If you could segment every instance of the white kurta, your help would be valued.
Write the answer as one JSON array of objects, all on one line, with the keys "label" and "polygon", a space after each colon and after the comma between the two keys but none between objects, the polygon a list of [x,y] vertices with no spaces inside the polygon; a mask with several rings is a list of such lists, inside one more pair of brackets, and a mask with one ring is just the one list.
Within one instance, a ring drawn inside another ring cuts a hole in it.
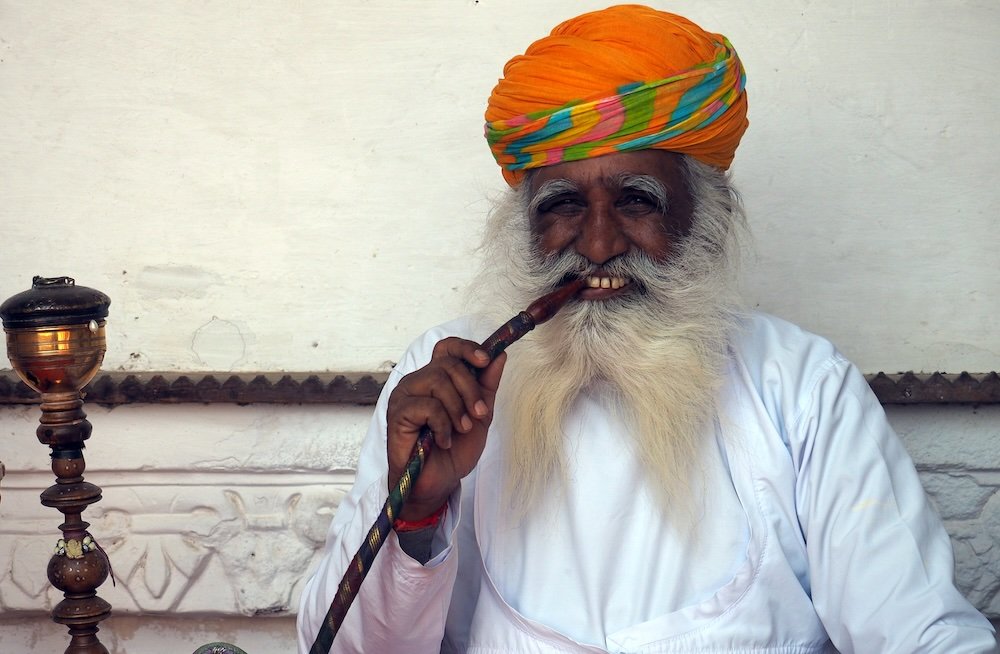
[{"label": "white kurta", "polygon": [[[506,427],[500,406],[480,466],[463,482],[438,533],[434,557],[423,566],[403,553],[394,534],[387,540],[344,623],[331,651],[377,654],[396,652],[562,652],[759,652],[801,654],[819,652],[993,652],[997,646],[990,625],[953,587],[951,542],[927,500],[913,466],[862,375],[826,341],[777,318],[755,314],[733,343],[733,355],[706,466],[694,489],[703,498],[696,542],[679,534],[649,496],[610,395],[598,383],[579,397],[564,424],[571,466],[572,489],[516,528],[503,521],[497,458]],[[356,483],[335,514],[320,567],[304,589],[299,615],[299,649],[307,653],[343,573],[386,499],[385,411],[388,395],[402,376],[426,364],[436,341],[453,334],[481,342],[490,329],[464,318],[430,331],[412,345],[388,379],[363,448]]]}]

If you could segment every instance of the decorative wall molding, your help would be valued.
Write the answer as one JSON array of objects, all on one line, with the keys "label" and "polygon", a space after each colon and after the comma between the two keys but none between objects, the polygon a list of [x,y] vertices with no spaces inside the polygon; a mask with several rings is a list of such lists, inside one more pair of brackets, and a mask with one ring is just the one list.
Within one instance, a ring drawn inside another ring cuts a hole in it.
[{"label": "decorative wall molding", "polygon": [[1000,375],[995,371],[987,373],[971,373],[949,374],[937,372],[932,374],[900,373],[890,375],[883,372],[865,375],[872,389],[882,404],[945,404],[949,403],[972,404],[993,404],[1000,403]]},{"label": "decorative wall molding", "polygon": [[[127,404],[227,403],[236,404],[328,404],[373,405],[389,374],[378,372],[338,373],[294,373],[272,372],[251,373],[157,372],[107,372],[99,375],[85,390],[87,402],[111,406]],[[891,374],[879,373],[865,375],[881,404],[1000,404],[1000,376],[997,372],[949,374],[937,372],[930,374],[908,372]],[[11,371],[0,371],[0,404],[34,404],[41,400]]]},{"label": "decorative wall molding", "polygon": [[[330,519],[354,479],[350,472],[307,475],[302,473],[241,473],[234,470],[203,476],[193,485],[183,471],[141,472],[103,483],[104,499],[86,512],[91,532],[108,554],[116,581],[101,585],[100,596],[110,601],[116,613],[155,614],[243,615],[248,616],[294,614],[299,590],[318,561]],[[58,536],[51,518],[36,511],[38,490],[49,482],[45,472],[16,472],[8,474],[5,504],[10,503],[0,538],[0,553],[8,563],[0,571],[0,613],[49,610],[63,596],[45,580],[46,564]]]},{"label": "decorative wall molding", "polygon": [[[99,374],[84,390],[87,403],[112,406],[127,404],[223,403],[228,404],[329,404],[374,405],[389,374],[372,372],[350,373],[294,373],[272,372],[253,373],[155,372],[112,372]],[[0,376],[0,404],[32,404],[41,402],[38,395],[24,384],[12,371],[1,371]]]},{"label": "decorative wall molding", "polygon": [[[104,583],[99,594],[113,604],[115,614],[227,616],[291,615],[296,612],[298,592],[319,560],[330,520],[351,486],[353,475],[348,471],[320,474],[280,471],[250,475],[235,469],[214,472],[142,471],[103,476],[104,499],[87,511],[91,532],[109,554],[117,583]],[[1000,535],[1000,477],[996,470],[963,466],[957,478],[956,469],[924,471],[920,474],[950,533],[956,556],[956,581],[960,591],[990,618],[1000,618],[1000,549],[992,545]],[[43,572],[58,535],[51,517],[37,510],[38,491],[49,483],[48,471],[9,472],[4,501],[9,507],[0,536],[0,554],[7,562],[0,570],[0,614],[41,614],[61,599],[61,594],[48,583]]]}]

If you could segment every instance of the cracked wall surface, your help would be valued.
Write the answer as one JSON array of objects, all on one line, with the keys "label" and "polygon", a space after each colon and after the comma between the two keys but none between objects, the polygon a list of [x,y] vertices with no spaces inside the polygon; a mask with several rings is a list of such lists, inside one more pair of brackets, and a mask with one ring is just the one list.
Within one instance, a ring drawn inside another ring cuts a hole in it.
[{"label": "cracked wall surface", "polygon": [[902,438],[920,473],[923,484],[951,536],[956,560],[956,585],[985,614],[993,620],[1000,618],[1000,490],[1000,405],[980,407],[889,407],[887,413],[894,427]]}]

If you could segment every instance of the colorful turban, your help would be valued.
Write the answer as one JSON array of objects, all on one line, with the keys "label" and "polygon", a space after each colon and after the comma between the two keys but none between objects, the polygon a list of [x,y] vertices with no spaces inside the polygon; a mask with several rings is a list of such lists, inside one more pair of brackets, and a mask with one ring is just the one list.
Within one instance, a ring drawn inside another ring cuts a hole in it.
[{"label": "colorful turban", "polygon": [[683,17],[637,5],[623,5],[581,15],[557,26],[550,35],[533,43],[524,54],[510,59],[488,102],[485,128],[487,140],[508,184],[518,184],[524,170],[618,152],[653,148],[683,153],[724,170],[730,166],[741,137],[748,125],[744,70],[735,51],[725,36],[709,33]]}]

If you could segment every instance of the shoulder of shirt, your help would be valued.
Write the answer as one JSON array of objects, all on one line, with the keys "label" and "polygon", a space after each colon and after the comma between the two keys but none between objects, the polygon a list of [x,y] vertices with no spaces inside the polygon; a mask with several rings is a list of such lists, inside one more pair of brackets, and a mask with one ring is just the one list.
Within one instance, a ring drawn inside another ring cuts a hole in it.
[{"label": "shoulder of shirt", "polygon": [[410,348],[429,345],[431,347],[441,339],[449,337],[457,337],[480,342],[489,336],[490,331],[486,324],[485,319],[477,315],[471,314],[456,318],[428,329],[415,339]]},{"label": "shoulder of shirt", "polygon": [[732,345],[733,355],[751,370],[757,370],[769,366],[791,367],[808,369],[825,365],[831,361],[846,362],[839,350],[826,338],[808,331],[797,325],[775,316],[760,312],[748,312],[733,336]]},{"label": "shoulder of shirt", "polygon": [[401,359],[394,369],[397,373],[405,374],[422,366],[430,360],[435,344],[442,339],[450,337],[457,337],[480,342],[486,339],[492,331],[482,317],[475,315],[466,315],[435,326],[425,331],[412,341]]},{"label": "shoulder of shirt", "polygon": [[747,313],[733,339],[731,347],[737,375],[748,384],[782,430],[787,421],[795,421],[801,412],[811,404],[811,398],[825,381],[837,385],[849,376],[853,382],[863,379],[853,366],[829,340],[780,318],[760,312]]}]

